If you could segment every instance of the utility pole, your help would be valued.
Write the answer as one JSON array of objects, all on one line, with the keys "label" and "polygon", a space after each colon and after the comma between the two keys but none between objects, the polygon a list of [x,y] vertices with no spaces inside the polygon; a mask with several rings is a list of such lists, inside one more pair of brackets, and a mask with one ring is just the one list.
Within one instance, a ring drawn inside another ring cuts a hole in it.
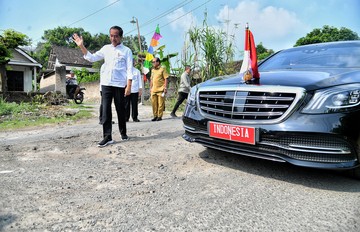
[{"label": "utility pole", "polygon": [[[138,33],[138,40],[139,46],[138,59],[139,61],[139,54],[143,52],[142,51],[141,40],[139,27],[138,20],[136,17],[132,17],[134,18],[129,22],[133,24],[137,23],[136,24]],[[143,73],[140,74],[142,74],[141,79],[141,80],[143,91],[141,95],[141,103],[139,104],[143,105],[144,103],[145,84],[144,82]],[[141,70],[142,72],[142,67],[143,65],[141,62]]]},{"label": "utility pole", "polygon": [[136,17],[132,17],[134,18],[129,22],[134,24],[135,23],[136,23],[138,34],[139,51],[140,52],[142,52],[141,42],[140,33],[138,22],[138,19]]}]

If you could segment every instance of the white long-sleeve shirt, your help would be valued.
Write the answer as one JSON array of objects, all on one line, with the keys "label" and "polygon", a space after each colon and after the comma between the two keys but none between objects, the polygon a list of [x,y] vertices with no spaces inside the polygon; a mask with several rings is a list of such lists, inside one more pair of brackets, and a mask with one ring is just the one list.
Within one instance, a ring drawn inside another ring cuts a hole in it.
[{"label": "white long-sleeve shirt", "polygon": [[142,89],[142,79],[141,79],[142,77],[140,72],[137,68],[133,67],[132,86],[131,84],[131,93],[135,93],[139,92],[139,89]]},{"label": "white long-sleeve shirt", "polygon": [[98,51],[93,54],[89,52],[83,57],[90,62],[98,61],[104,59],[104,63],[101,69],[100,74],[100,85],[112,86],[119,87],[126,87],[128,79],[132,80],[133,60],[132,53],[130,49],[122,44],[120,44],[115,47],[111,44],[109,44],[104,46]]}]

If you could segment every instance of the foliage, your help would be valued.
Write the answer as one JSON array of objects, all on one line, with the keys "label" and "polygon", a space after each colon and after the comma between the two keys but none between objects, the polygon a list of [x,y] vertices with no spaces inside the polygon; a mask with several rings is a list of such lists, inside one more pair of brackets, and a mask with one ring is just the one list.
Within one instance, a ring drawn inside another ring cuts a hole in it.
[{"label": "foliage", "polygon": [[[90,118],[92,115],[90,111],[86,109],[82,109],[86,106],[81,105],[71,104],[67,106],[47,106],[39,102],[45,100],[40,97],[37,99],[33,99],[32,103],[25,103],[23,102],[19,104],[13,102],[11,103],[6,102],[0,98],[0,130],[5,130],[21,128],[29,126],[42,126],[46,124],[51,124],[73,120],[73,121],[78,120],[85,118]],[[65,108],[75,108],[79,108],[79,112],[74,115],[70,116],[65,113]],[[42,96],[41,94],[36,96]]]},{"label": "foliage", "polygon": [[34,57],[44,68],[47,67],[47,64],[49,57],[51,49],[51,44],[49,43],[38,43],[36,50],[35,54],[34,52]]},{"label": "foliage", "polygon": [[139,45],[138,38],[137,34],[136,36],[129,35],[131,36],[124,36],[122,41],[124,45],[128,47],[133,51],[134,55],[136,55],[143,52],[143,51],[147,51],[148,47],[146,43],[146,40],[144,36],[140,36],[141,49],[140,51]]},{"label": "foliage", "polygon": [[24,112],[30,111],[34,111],[34,105],[32,104],[26,103],[22,103],[18,104],[14,102],[9,103],[4,100],[0,98],[0,116],[11,115],[18,114]]},{"label": "foliage", "polygon": [[[96,51],[100,49],[102,47],[110,42],[109,37],[109,35],[101,33],[100,34],[96,34],[91,38],[91,42],[87,45],[87,49],[91,51]],[[75,44],[74,42],[73,44]]]},{"label": "foliage", "polygon": [[40,94],[36,94],[32,99],[32,104],[35,105],[39,105],[45,103],[45,100],[44,95]]},{"label": "foliage", "polygon": [[211,28],[207,26],[203,29],[203,35],[200,37],[201,41],[201,48],[203,52],[206,63],[203,77],[203,81],[207,80],[210,77],[218,76],[224,74],[224,67],[225,59],[224,55],[226,49],[223,38],[227,35],[223,32],[218,32]]},{"label": "foliage", "polygon": [[[45,30],[42,38],[44,41],[37,44],[34,56],[45,68],[47,65],[52,45],[62,46],[66,47],[77,48],[77,46],[72,40],[72,36],[75,32],[83,37],[85,47],[90,51],[97,51],[103,46],[110,43],[109,35],[101,33],[97,34],[93,36],[82,28],[57,27],[53,29]],[[124,45],[128,46],[132,51],[139,51],[138,44],[138,40],[137,36],[133,36],[124,36],[123,41]],[[142,49],[148,49],[145,41],[145,37],[141,36]],[[102,62],[95,62],[93,68],[99,67],[98,68],[102,65]]]},{"label": "foliage", "polygon": [[11,57],[12,49],[16,48],[19,46],[27,45],[31,42],[29,38],[24,34],[15,31],[11,29],[8,29],[4,31],[2,35],[0,35],[0,65],[2,65],[6,64],[10,61]]},{"label": "foliage", "polygon": [[[199,52],[198,48],[197,44],[198,45],[200,38],[201,29],[199,28],[192,28],[194,29],[189,29],[188,33],[190,41],[193,46],[194,52],[194,54],[189,55],[189,60],[187,60],[186,52],[185,55],[185,63],[182,65],[184,66],[190,63],[195,63],[194,64],[194,67],[197,67],[196,62],[197,64]],[[193,62],[192,61],[193,59]]]},{"label": "foliage", "polygon": [[323,28],[317,28],[312,31],[305,36],[297,40],[295,46],[318,43],[327,42],[337,41],[354,40],[359,40],[360,38],[357,33],[347,28],[343,27],[339,29],[331,26],[325,25],[324,24]]},{"label": "foliage", "polygon": [[275,52],[271,49],[268,49],[263,46],[262,42],[260,42],[256,47],[256,49],[258,60],[262,60],[274,53]]},{"label": "foliage", "polygon": [[100,79],[100,73],[97,72],[97,73],[90,74],[88,70],[85,68],[80,69],[82,70],[74,69],[73,70],[77,78],[79,84],[81,83],[92,82],[96,81]]},{"label": "foliage", "polygon": [[35,58],[44,66],[42,67],[47,67],[48,60],[52,45],[62,46],[74,48],[78,46],[74,43],[73,43],[71,38],[74,33],[80,34],[83,37],[85,45],[90,46],[91,42],[91,35],[89,32],[85,32],[84,29],[80,28],[58,27],[54,29],[45,30],[42,38],[44,41],[37,44],[36,52],[35,53]]},{"label": "foliage", "polygon": [[165,47],[165,45],[162,45],[154,51],[154,55],[159,54],[160,62],[161,60],[161,65],[166,67],[167,72],[170,73],[171,68],[170,59],[177,56],[178,54],[179,53],[174,53],[164,56],[163,51]]},{"label": "foliage", "polygon": [[7,82],[6,69],[5,65],[9,62],[12,56],[12,49],[16,48],[16,47],[30,44],[30,39],[25,35],[19,32],[10,29],[6,29],[0,37],[0,91],[4,92],[4,94],[7,90]]},{"label": "foliage", "polygon": [[188,33],[190,44],[186,42],[184,54],[183,59],[181,63],[182,66],[189,65],[193,66],[193,69],[196,70],[197,78],[204,81],[213,77],[221,75],[227,74],[225,67],[225,63],[232,61],[234,54],[234,50],[233,46],[232,41],[223,38],[227,38],[226,33],[220,30],[217,30],[207,25],[205,19],[202,28],[193,28],[188,31]]}]

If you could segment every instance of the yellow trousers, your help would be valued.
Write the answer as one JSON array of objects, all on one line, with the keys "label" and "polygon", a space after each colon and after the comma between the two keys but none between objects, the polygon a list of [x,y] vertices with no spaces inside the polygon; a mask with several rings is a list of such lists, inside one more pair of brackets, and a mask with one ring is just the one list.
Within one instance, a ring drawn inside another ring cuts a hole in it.
[{"label": "yellow trousers", "polygon": [[163,116],[163,112],[165,108],[165,97],[162,96],[162,93],[164,92],[155,92],[157,93],[152,93],[151,98],[152,108],[154,117],[162,118],[161,117]]}]

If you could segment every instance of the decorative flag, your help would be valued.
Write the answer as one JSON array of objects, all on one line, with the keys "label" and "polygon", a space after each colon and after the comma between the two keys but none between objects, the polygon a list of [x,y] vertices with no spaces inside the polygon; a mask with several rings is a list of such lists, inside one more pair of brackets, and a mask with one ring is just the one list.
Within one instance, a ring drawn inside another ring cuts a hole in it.
[{"label": "decorative flag", "polygon": [[150,43],[150,45],[146,53],[146,55],[144,63],[144,68],[143,73],[146,74],[149,72],[151,66],[151,62],[154,57],[153,55],[154,49],[154,47],[158,46],[159,42],[159,41],[162,37],[160,34],[160,32],[159,25],[157,25],[156,29]]},{"label": "decorative flag", "polygon": [[240,75],[243,75],[243,81],[247,81],[253,78],[260,78],[260,75],[258,71],[257,59],[256,48],[252,32],[249,29],[248,23],[247,25],[246,23],[245,34],[245,43],[244,56],[242,64],[240,71]]}]

